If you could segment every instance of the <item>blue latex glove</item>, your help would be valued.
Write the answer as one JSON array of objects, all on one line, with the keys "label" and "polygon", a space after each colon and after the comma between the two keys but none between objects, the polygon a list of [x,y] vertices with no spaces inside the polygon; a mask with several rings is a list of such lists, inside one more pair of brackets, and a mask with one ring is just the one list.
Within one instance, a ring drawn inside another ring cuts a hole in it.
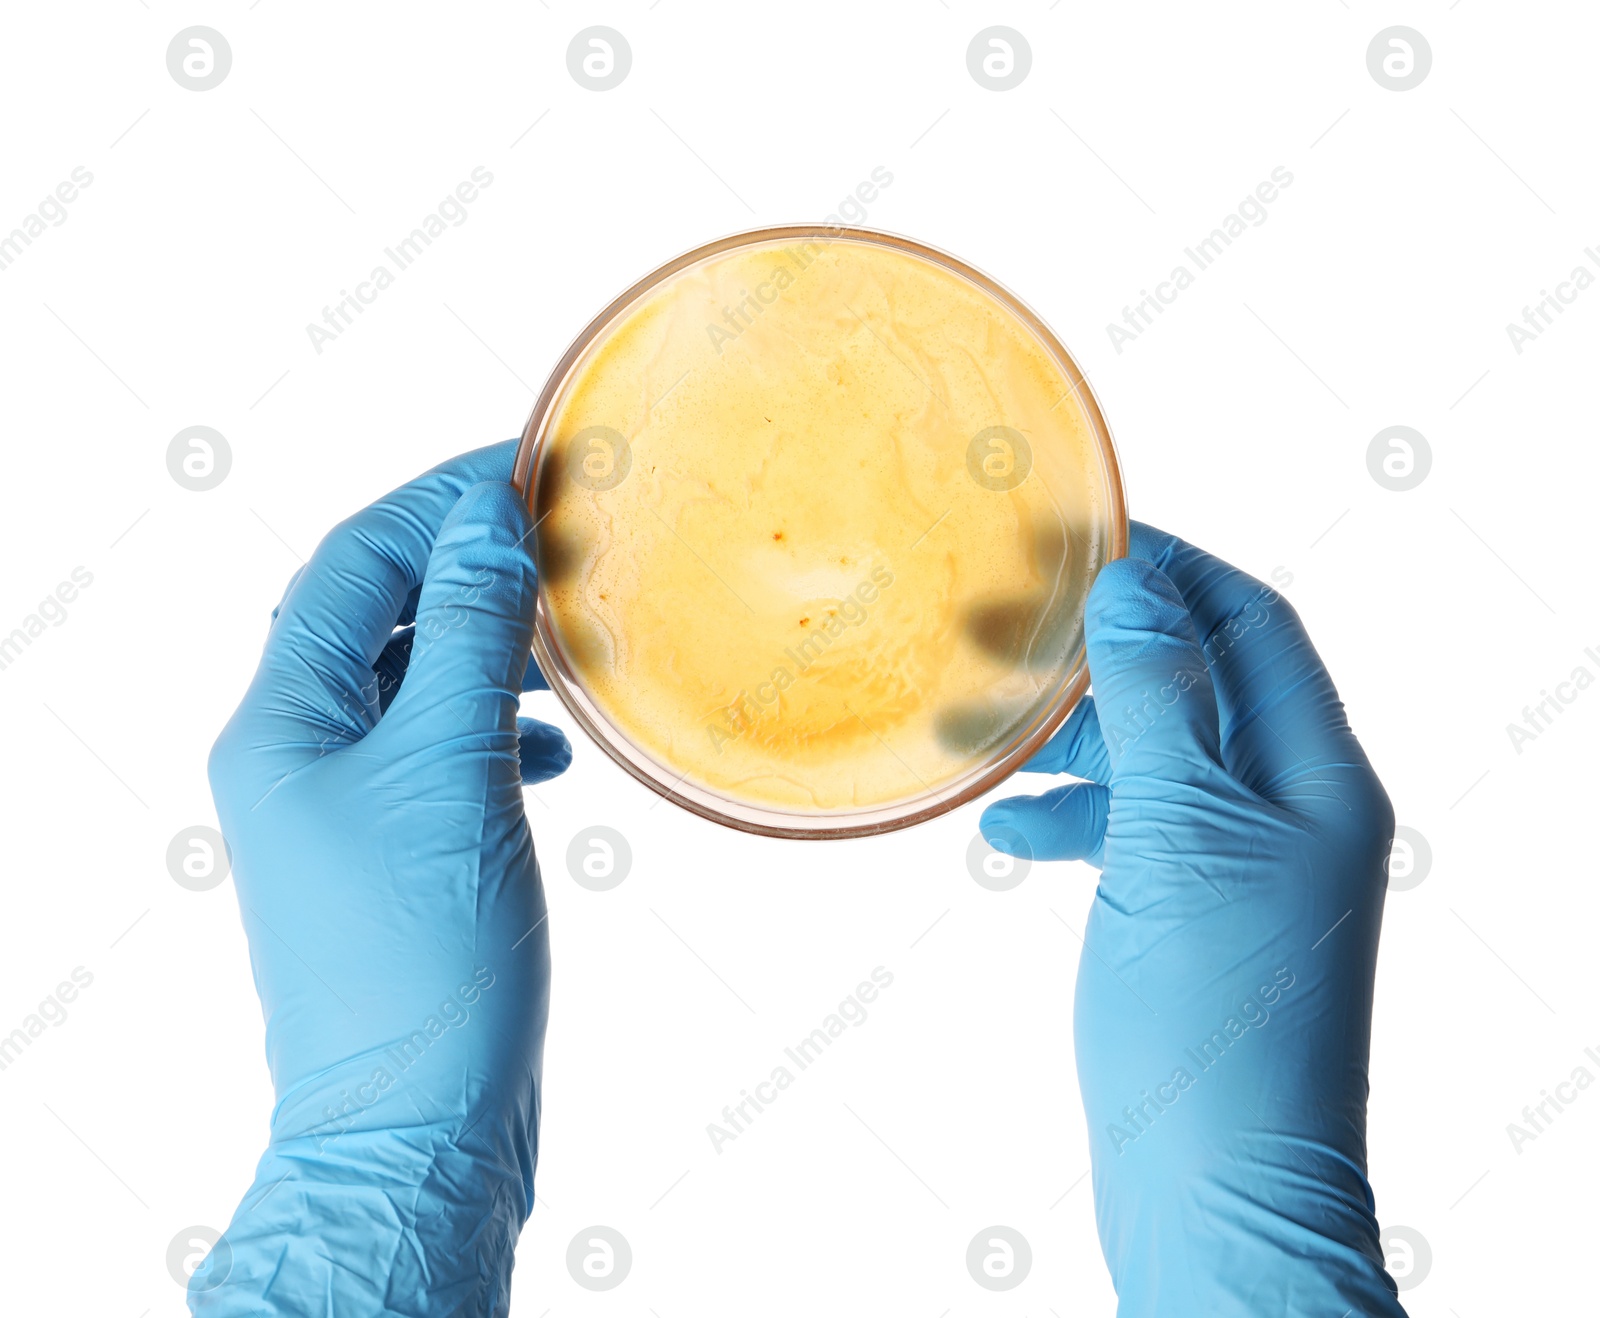
[{"label": "blue latex glove", "polygon": [[1085,859],[1102,869],[1084,936],[1074,1007],[1077,1065],[1088,1122],[1098,1229],[1124,1317],[1403,1315],[1383,1265],[1366,1166],[1365,1124],[1373,982],[1394,814],[1350,726],[1332,683],[1291,606],[1271,588],[1170,535],[1135,523],[1130,557],[1107,565],[1087,600],[1087,648],[1094,693],[1028,767],[1084,779],[1038,796],[1003,799],[983,813],[981,831],[996,849],[1041,859]]},{"label": "blue latex glove", "polygon": [[325,538],[276,611],[256,678],[212,751],[210,774],[266,1023],[266,1052],[276,1095],[267,1150],[228,1230],[189,1283],[193,1313],[215,1316],[503,1315],[507,1310],[514,1245],[532,1204],[549,970],[546,909],[520,787],[561,773],[572,753],[559,729],[517,718],[518,691],[544,685],[528,657],[536,595],[528,513],[507,481],[515,445],[503,443],[448,462],[344,522]]}]

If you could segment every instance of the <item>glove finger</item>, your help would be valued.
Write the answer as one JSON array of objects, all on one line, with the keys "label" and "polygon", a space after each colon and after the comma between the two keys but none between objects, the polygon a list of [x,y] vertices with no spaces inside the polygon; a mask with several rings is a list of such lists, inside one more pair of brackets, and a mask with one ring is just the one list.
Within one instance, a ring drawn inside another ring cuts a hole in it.
[{"label": "glove finger", "polygon": [[1331,678],[1292,606],[1272,587],[1176,537],[1138,522],[1132,524],[1132,552],[1153,562],[1171,578],[1191,612],[1203,652],[1215,676],[1224,760],[1241,783],[1281,805],[1304,795],[1323,800],[1355,771],[1371,777],[1370,764],[1351,730]]},{"label": "glove finger", "polygon": [[1128,775],[1199,784],[1211,780],[1220,766],[1219,716],[1212,682],[1188,612],[1174,584],[1156,566],[1144,560],[1124,558],[1107,564],[1099,573],[1086,605],[1087,652],[1099,719],[1110,762],[1112,783]]},{"label": "glove finger", "polygon": [[470,733],[502,757],[508,756],[517,732],[517,701],[527,664],[535,604],[535,569],[527,541],[532,522],[521,499],[508,484],[485,481],[468,489],[443,521],[425,572],[407,675],[383,723],[412,745],[432,747]]},{"label": "glove finger", "polygon": [[421,589],[420,584],[409,592],[398,616],[396,626],[400,628],[410,627],[414,623]]},{"label": "glove finger", "polygon": [[273,607],[270,617],[271,622],[275,623],[290,594],[306,570],[306,565],[302,564],[294,570],[286,585],[278,603]]},{"label": "glove finger", "polygon": [[[413,646],[415,631],[414,625],[406,625],[396,630],[374,666],[374,673],[378,680],[377,693],[380,713],[387,711],[405,676]],[[550,690],[531,653],[523,675],[521,688],[523,692]],[[415,604],[411,608],[411,616],[415,618]]]},{"label": "glove finger", "polygon": [[373,666],[374,675],[377,680],[377,696],[380,716],[388,710],[404,679],[408,668],[414,640],[414,628],[407,627],[396,631]]},{"label": "glove finger", "polygon": [[516,443],[509,442],[474,451],[437,467],[346,520],[328,534],[292,582],[276,612],[258,670],[238,716],[253,727],[246,741],[258,750],[265,745],[283,753],[258,756],[263,774],[275,781],[295,760],[321,753],[330,742],[349,742],[367,733],[380,711],[372,672],[413,592],[420,585],[439,527],[464,490],[478,481],[509,476]]},{"label": "glove finger", "polygon": [[520,689],[524,692],[550,690],[549,684],[539,668],[531,651],[528,655]]},{"label": "glove finger", "polygon": [[571,766],[572,748],[565,734],[558,728],[543,722],[518,716],[517,725],[521,783],[534,786],[558,776]]},{"label": "glove finger", "polygon": [[1009,855],[1025,854],[1041,860],[1085,860],[1098,867],[1101,863],[1111,797],[1110,788],[1095,783],[1079,782],[1060,786],[1040,795],[1005,798],[990,805],[982,814],[979,830],[991,847]]},{"label": "glove finger", "polygon": [[1024,772],[1069,774],[1077,778],[1104,783],[1110,780],[1110,763],[1093,696],[1082,698],[1059,730],[1020,770]]}]

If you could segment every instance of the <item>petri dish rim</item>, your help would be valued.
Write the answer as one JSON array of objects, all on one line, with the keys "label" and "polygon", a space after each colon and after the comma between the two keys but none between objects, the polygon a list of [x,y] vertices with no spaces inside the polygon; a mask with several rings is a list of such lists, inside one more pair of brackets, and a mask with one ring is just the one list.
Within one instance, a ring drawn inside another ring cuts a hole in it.
[{"label": "petri dish rim", "polygon": [[[976,799],[1016,771],[1043,746],[1085,694],[1089,684],[1086,657],[1081,647],[1053,702],[1003,748],[946,786],[900,802],[858,810],[810,813],[780,810],[737,801],[680,779],[671,782],[670,771],[613,724],[564,660],[554,637],[543,579],[539,581],[532,652],[548,684],[580,727],[622,769],[658,795],[703,818],[746,833],[803,840],[836,840],[872,836],[924,823]],[[1076,360],[1037,313],[998,281],[949,253],[913,239],[883,230],[812,223],[765,227],[735,232],[686,251],[655,269],[617,296],[583,328],[551,371],[524,425],[513,466],[512,483],[532,514],[535,504],[534,479],[553,407],[591,346],[629,309],[666,280],[699,262],[741,247],[796,240],[855,241],[887,247],[939,265],[969,281],[1009,310],[1039,341],[1064,372],[1094,433],[1105,474],[1109,540],[1107,562],[1127,555],[1129,534],[1124,484],[1112,433],[1092,388]]]}]

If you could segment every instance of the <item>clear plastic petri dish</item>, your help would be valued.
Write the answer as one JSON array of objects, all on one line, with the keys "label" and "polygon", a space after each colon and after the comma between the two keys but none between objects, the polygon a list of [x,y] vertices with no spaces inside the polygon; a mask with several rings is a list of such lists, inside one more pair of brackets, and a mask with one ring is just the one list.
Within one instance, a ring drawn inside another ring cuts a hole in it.
[{"label": "clear plastic petri dish", "polygon": [[988,277],[948,254],[885,232],[815,225],[760,229],[723,238],[673,259],[619,296],[585,328],[551,373],[523,433],[513,476],[532,513],[539,580],[534,653],[553,690],[593,740],[633,777],[692,812],[740,830],[794,838],[839,838],[880,833],[924,821],[977,797],[1022,765],[1051,735],[1086,689],[1083,606],[1098,569],[1127,550],[1127,525],[1121,477],[1109,429],[1083,373],[1040,317]]}]

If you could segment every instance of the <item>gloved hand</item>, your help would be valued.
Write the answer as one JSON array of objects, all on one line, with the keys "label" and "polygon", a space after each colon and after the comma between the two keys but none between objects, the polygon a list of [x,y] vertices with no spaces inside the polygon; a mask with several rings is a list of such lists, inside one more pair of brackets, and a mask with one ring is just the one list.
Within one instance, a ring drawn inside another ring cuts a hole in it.
[{"label": "gloved hand", "polygon": [[1130,557],[1106,565],[1087,600],[1087,651],[1094,693],[1027,767],[1084,780],[989,806],[980,829],[995,849],[1042,859],[1084,859],[1103,869],[1083,935],[1074,1020],[1078,1073],[1088,1120],[1098,1229],[1124,1317],[1404,1315],[1383,1265],[1366,1166],[1365,1125],[1373,983],[1393,818],[1389,801],[1349,726],[1331,680],[1290,605],[1270,587],[1163,532],[1135,523]]},{"label": "gloved hand", "polygon": [[545,902],[520,788],[565,770],[572,752],[559,729],[517,718],[518,691],[544,685],[528,656],[536,592],[528,516],[508,480],[514,444],[478,450],[435,469],[334,528],[292,583],[275,614],[256,677],[211,754],[210,774],[266,1023],[266,1052],[276,1096],[267,1150],[227,1232],[189,1282],[193,1313],[218,1316],[504,1315],[516,1240],[531,1207],[550,971]]}]

